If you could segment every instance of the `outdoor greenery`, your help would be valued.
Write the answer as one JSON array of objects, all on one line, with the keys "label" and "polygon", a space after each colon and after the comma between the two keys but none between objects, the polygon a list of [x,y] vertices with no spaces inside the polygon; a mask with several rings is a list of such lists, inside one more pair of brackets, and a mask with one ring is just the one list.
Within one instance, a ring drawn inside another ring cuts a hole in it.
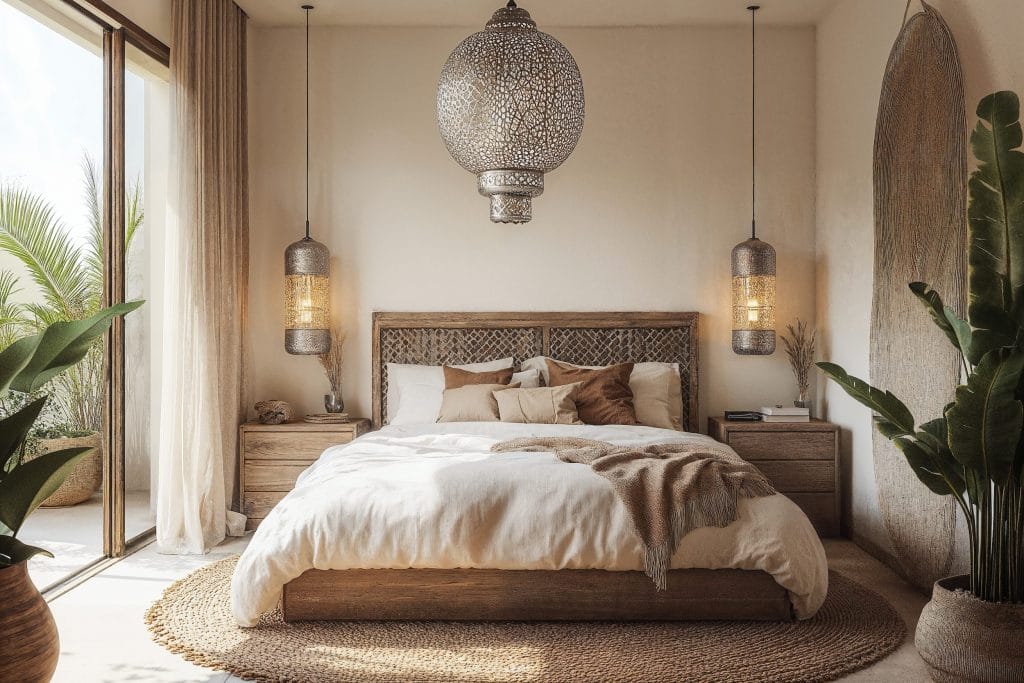
[{"label": "outdoor greenery", "polygon": [[[103,292],[104,272],[101,185],[96,164],[86,155],[82,162],[84,196],[88,215],[88,239],[84,246],[76,243],[70,232],[45,199],[27,189],[11,185],[0,186],[0,249],[18,259],[24,266],[39,293],[37,302],[21,303],[14,301],[21,288],[16,275],[9,271],[0,271],[0,349],[7,348],[18,335],[36,333],[55,322],[77,320],[93,315],[100,310]],[[55,378],[51,396],[54,405],[43,418],[48,433],[68,436],[98,431],[102,426],[105,384],[103,379],[104,355],[99,343],[90,348],[83,361]],[[125,246],[127,252],[144,220],[141,183],[135,181],[127,189],[125,216],[126,227]]]},{"label": "outdoor greenery", "polygon": [[[0,421],[0,568],[24,561],[39,553],[50,555],[49,551],[20,542],[16,536],[27,516],[59,487],[90,448],[71,448],[44,454],[30,460],[24,459],[27,436],[47,403],[48,397],[43,395]],[[83,320],[53,323],[37,334],[16,340],[0,354],[0,395],[6,396],[11,390],[31,395],[85,359],[116,316],[126,314],[142,305],[142,301],[133,301],[103,310]]]},{"label": "outdoor greenery", "polygon": [[968,319],[963,321],[926,283],[910,283],[911,292],[920,299],[933,320],[961,355],[966,378],[940,417],[919,425],[907,407],[894,394],[873,387],[830,362],[817,365],[852,397],[875,412],[875,426],[900,449],[917,476],[934,493],[953,496],[966,518],[970,536],[970,591],[979,598],[995,602],[1024,602],[1024,395],[1024,158],[1018,96],[1005,90],[985,97],[976,109],[980,120],[971,136],[972,149],[979,163],[969,182],[969,284]]}]

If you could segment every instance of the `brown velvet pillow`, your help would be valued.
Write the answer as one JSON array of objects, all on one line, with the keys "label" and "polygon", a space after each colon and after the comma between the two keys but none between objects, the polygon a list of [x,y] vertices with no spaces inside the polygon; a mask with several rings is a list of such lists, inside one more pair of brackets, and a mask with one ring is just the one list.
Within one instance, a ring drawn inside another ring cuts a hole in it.
[{"label": "brown velvet pillow", "polygon": [[600,369],[586,369],[547,359],[549,379],[548,386],[560,386],[577,382],[581,383],[575,397],[579,418],[584,424],[599,425],[611,424],[634,425],[638,423],[633,400],[633,394],[629,386],[629,379],[634,367],[634,363],[624,363]]},{"label": "brown velvet pillow", "polygon": [[509,384],[513,374],[512,368],[493,371],[475,372],[447,366],[443,366],[445,384],[444,389],[454,389],[469,385],[484,384]]}]

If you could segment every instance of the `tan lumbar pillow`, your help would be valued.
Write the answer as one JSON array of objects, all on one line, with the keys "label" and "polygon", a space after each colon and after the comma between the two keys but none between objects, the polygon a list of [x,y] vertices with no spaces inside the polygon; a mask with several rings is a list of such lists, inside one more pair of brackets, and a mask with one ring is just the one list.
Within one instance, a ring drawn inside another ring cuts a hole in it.
[{"label": "tan lumbar pillow", "polygon": [[493,394],[510,389],[518,389],[518,384],[509,385],[494,383],[490,384],[471,384],[456,388],[444,390],[443,394],[442,403],[437,422],[468,422],[499,421],[498,404]]},{"label": "tan lumbar pillow", "polygon": [[539,424],[582,424],[578,415],[575,398],[580,385],[578,383],[555,387],[507,389],[492,392],[497,402],[499,415],[501,422]]}]

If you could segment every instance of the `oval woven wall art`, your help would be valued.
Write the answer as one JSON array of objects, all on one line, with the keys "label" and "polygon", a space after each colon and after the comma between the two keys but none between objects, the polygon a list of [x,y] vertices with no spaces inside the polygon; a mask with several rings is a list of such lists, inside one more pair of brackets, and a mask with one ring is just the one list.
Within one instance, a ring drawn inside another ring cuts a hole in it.
[{"label": "oval woven wall art", "polygon": [[879,595],[836,573],[830,574],[830,594],[816,618],[796,623],[748,622],[581,622],[577,623],[527,622],[283,622],[279,610],[264,616],[257,628],[243,629],[235,625],[230,608],[230,582],[237,558],[229,558],[205,566],[169,587],[145,616],[156,642],[194,663],[257,681],[358,682],[372,683],[389,681],[452,682],[468,681],[574,683],[585,681],[619,682],[696,681],[735,682],[826,681],[863,668],[887,656],[905,641],[905,625],[892,607]]},{"label": "oval woven wall art", "polygon": [[[892,391],[906,403],[920,424],[940,416],[960,381],[960,358],[907,286],[911,281],[924,281],[938,291],[949,306],[963,314],[966,270],[966,190],[967,174],[964,88],[954,40],[940,14],[923,2],[924,11],[910,16],[892,48],[882,84],[874,143],[874,209],[875,221],[874,276],[870,346],[870,376],[872,385]],[[900,452],[874,429],[873,446],[876,484],[881,512],[898,561],[915,584],[928,590],[935,580],[956,572],[956,513],[952,499],[932,494],[916,477]]]}]

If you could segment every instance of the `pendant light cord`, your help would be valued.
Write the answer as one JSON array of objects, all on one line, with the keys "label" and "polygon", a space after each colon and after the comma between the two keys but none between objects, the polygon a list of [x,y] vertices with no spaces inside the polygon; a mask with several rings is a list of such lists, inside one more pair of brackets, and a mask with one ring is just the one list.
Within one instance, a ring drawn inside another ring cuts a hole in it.
[{"label": "pendant light cord", "polygon": [[756,26],[755,19],[756,11],[761,8],[756,5],[752,5],[747,8],[751,13],[751,63],[752,67],[751,100],[751,164],[752,168],[751,189],[752,202],[751,207],[751,239],[756,239]]},{"label": "pendant light cord", "polygon": [[309,134],[309,12],[313,9],[313,5],[302,5],[305,15],[305,240],[311,239],[310,234],[309,207],[309,164],[310,155]]}]

